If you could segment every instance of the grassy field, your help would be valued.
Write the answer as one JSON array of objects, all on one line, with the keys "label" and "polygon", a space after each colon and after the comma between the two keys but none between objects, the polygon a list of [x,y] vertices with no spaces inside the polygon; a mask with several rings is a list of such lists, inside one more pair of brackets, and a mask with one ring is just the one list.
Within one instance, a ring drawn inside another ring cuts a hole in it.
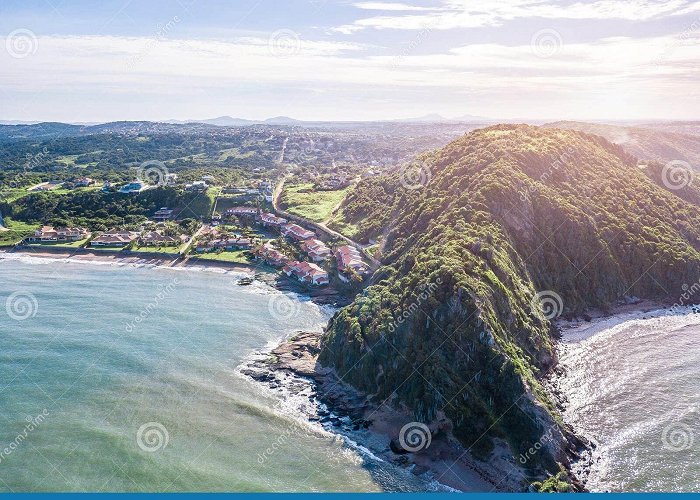
[{"label": "grassy field", "polygon": [[131,252],[156,253],[160,253],[170,255],[178,255],[181,246],[164,246],[160,247],[152,246],[141,246],[133,245],[135,246],[129,249]]},{"label": "grassy field", "polygon": [[313,191],[313,184],[299,184],[293,185],[285,186],[280,199],[281,208],[293,214],[306,218],[315,222],[322,222],[328,219],[331,215],[333,210],[345,197],[352,188],[351,186],[341,190],[331,191]]},{"label": "grassy field", "polygon": [[23,222],[15,221],[6,216],[4,219],[5,226],[9,231],[0,231],[0,247],[12,246],[30,235],[34,233],[34,231],[40,227],[38,224],[28,224]]},{"label": "grassy field", "polygon": [[85,239],[74,242],[62,243],[51,244],[51,246],[54,246],[62,248],[79,248],[86,244],[88,240],[87,238]]},{"label": "grassy field", "polygon": [[252,262],[248,257],[248,252],[243,250],[237,251],[226,251],[218,253],[217,252],[207,253],[194,253],[193,256],[199,259],[242,264],[249,264]]}]

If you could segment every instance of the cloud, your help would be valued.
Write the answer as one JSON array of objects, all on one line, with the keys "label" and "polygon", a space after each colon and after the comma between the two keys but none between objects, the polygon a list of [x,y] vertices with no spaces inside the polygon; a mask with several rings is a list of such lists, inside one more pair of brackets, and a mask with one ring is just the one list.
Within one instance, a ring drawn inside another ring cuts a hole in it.
[{"label": "cloud", "polygon": [[[386,102],[424,112],[435,111],[449,114],[462,99],[482,106],[463,110],[488,116],[524,116],[557,115],[568,106],[589,114],[593,108],[590,101],[607,103],[602,110],[622,118],[657,107],[662,110],[690,110],[689,96],[697,95],[699,35],[697,30],[673,36],[634,39],[625,37],[604,38],[593,43],[569,43],[564,39],[543,57],[531,43],[512,46],[490,43],[460,45],[442,53],[422,54],[415,50],[393,55],[376,55],[357,44],[299,39],[298,47],[292,36],[291,50],[276,53],[266,37],[245,37],[231,42],[102,36],[38,37],[38,51],[25,58],[15,59],[0,50],[0,87],[6,92],[41,97],[61,92],[71,95],[74,100],[131,98],[137,110],[169,95],[173,103],[183,101],[212,102],[207,96],[244,96],[261,109],[262,95],[275,95],[293,102],[295,93],[312,91],[319,96],[303,104],[303,109],[311,110],[317,98],[327,104],[318,108],[325,114],[338,113],[344,102],[353,102],[352,113],[381,113],[375,102]],[[349,119],[348,115],[333,116],[337,119]]]},{"label": "cloud", "polygon": [[378,2],[361,2],[352,4],[354,7],[365,10],[397,11],[427,11],[432,9],[424,7],[414,6],[402,3]]},{"label": "cloud", "polygon": [[[443,0],[442,6],[435,9],[421,8],[425,13],[383,15],[359,19],[352,24],[341,26],[345,33],[369,28],[380,29],[411,30],[432,29],[441,30],[495,26],[501,26],[507,22],[517,19],[558,19],[603,20],[607,19],[640,21],[667,16],[687,14],[693,12],[700,11],[700,3],[687,0],[598,0],[591,2],[577,2],[566,5],[543,0],[492,0],[485,9],[483,3],[470,0]],[[396,8],[391,10],[409,10]]]}]

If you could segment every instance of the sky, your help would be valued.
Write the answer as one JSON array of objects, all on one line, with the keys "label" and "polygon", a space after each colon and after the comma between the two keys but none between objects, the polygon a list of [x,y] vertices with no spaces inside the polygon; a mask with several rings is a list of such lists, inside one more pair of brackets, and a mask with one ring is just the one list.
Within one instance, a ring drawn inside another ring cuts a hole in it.
[{"label": "sky", "polygon": [[470,115],[497,119],[584,120],[700,119],[700,0],[601,0],[585,1],[511,0],[413,0],[397,1],[307,0],[103,0],[1,0],[0,5],[0,120],[99,122],[119,120],[205,119],[226,115],[257,120],[281,115],[308,120],[374,120],[407,118],[436,113],[449,118]]}]

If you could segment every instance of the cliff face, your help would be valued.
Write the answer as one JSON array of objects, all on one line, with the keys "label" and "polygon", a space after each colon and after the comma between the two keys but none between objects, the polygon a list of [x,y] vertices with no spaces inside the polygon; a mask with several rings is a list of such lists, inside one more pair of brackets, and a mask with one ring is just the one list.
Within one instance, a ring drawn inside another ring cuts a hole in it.
[{"label": "cliff face", "polygon": [[[422,159],[419,173],[398,172],[382,178],[363,180],[342,210],[365,238],[382,237],[382,266],[366,290],[332,318],[321,350],[320,363],[334,367],[342,379],[383,401],[411,408],[417,421],[430,422],[443,413],[451,420],[454,436],[477,457],[488,457],[496,440],[506,441],[515,457],[527,456],[523,465],[535,475],[556,471],[556,462],[565,462],[567,441],[555,407],[543,390],[539,378],[556,362],[551,319],[580,313],[590,307],[606,308],[627,297],[672,298],[683,293],[683,285],[697,282],[700,277],[700,210],[691,196],[681,196],[637,165],[637,160],[603,139],[574,131],[521,126],[497,126],[472,132]],[[537,443],[543,449],[534,455],[528,451]]]}]

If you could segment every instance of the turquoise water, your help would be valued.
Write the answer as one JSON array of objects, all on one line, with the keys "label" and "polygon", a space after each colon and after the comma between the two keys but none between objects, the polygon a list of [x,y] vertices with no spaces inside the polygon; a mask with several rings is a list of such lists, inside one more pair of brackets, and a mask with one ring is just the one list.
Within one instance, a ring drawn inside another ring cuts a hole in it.
[{"label": "turquoise water", "polygon": [[202,270],[180,270],[31,259],[20,260],[0,258],[0,491],[361,491],[419,489],[423,486],[389,465],[360,455],[337,437],[298,419],[298,415],[285,409],[285,397],[241,376],[236,369],[247,357],[298,330],[320,329],[330,314],[309,301],[286,297],[264,285],[236,286],[234,275]]},{"label": "turquoise water", "polygon": [[610,321],[595,335],[565,334],[566,343],[561,361],[568,373],[561,383],[571,403],[564,417],[585,435],[595,440],[598,444],[588,486],[592,491],[700,491],[700,369],[700,314],[684,314],[668,316],[658,312],[659,317],[640,318],[622,322]]}]

